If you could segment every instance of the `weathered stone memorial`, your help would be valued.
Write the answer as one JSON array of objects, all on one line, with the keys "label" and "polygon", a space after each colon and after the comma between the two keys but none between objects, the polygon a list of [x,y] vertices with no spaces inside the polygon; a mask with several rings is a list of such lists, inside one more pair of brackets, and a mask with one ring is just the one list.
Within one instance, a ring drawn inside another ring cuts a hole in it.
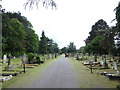
[{"label": "weathered stone memorial", "polygon": [[4,55],[3,58],[3,63],[6,63],[7,57],[7,55]]},{"label": "weathered stone memorial", "polygon": [[106,61],[106,55],[103,55],[103,68],[109,69],[108,65]]}]

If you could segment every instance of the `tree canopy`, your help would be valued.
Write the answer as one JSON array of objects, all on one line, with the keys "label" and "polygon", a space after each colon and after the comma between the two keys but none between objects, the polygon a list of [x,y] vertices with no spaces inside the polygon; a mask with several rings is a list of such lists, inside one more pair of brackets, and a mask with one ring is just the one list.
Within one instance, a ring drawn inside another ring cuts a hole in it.
[{"label": "tree canopy", "polygon": [[92,27],[90,33],[89,31],[90,36],[88,36],[88,38],[86,40],[86,44],[91,41],[97,36],[101,36],[105,34],[104,33],[108,30],[109,30],[109,26],[107,25],[106,21],[105,21],[102,19],[98,20]]}]

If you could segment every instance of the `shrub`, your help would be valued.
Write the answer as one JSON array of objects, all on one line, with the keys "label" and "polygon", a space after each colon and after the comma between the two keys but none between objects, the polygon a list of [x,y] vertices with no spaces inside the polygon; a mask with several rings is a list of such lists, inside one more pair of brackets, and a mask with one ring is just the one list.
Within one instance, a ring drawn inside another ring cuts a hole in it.
[{"label": "shrub", "polygon": [[29,53],[28,56],[28,62],[29,64],[34,62],[34,54],[33,53]]},{"label": "shrub", "polygon": [[40,57],[38,56],[36,56],[36,63],[40,64],[41,62],[40,61]]}]

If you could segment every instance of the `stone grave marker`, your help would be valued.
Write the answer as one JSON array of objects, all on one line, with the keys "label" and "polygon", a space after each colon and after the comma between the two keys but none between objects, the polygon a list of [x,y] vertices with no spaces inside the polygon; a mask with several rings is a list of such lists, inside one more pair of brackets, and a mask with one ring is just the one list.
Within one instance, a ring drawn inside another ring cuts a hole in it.
[{"label": "stone grave marker", "polygon": [[97,62],[97,54],[95,54],[94,57],[94,62]]},{"label": "stone grave marker", "polygon": [[5,70],[9,70],[12,69],[12,65],[10,65],[11,63],[11,54],[9,54],[8,57],[8,64],[5,68]]},{"label": "stone grave marker", "polygon": [[27,60],[26,59],[26,54],[24,53],[23,57],[23,61]]},{"label": "stone grave marker", "polygon": [[20,64],[21,66],[24,62],[24,57],[22,56],[20,56],[21,60],[20,58]]},{"label": "stone grave marker", "polygon": [[50,53],[49,56],[50,60],[52,57]]},{"label": "stone grave marker", "polygon": [[17,57],[14,56],[13,58],[15,59]]},{"label": "stone grave marker", "polygon": [[4,55],[3,58],[3,63],[6,63],[7,57],[7,55]]},{"label": "stone grave marker", "polygon": [[88,60],[88,58],[89,54],[87,53],[84,55],[86,56],[86,60]]},{"label": "stone grave marker", "polygon": [[79,60],[79,54],[76,55],[76,60]]},{"label": "stone grave marker", "polygon": [[117,61],[114,61],[113,68],[115,70],[119,69],[117,67]]},{"label": "stone grave marker", "polygon": [[103,67],[105,68],[109,68],[107,63],[106,60],[106,55],[103,55]]},{"label": "stone grave marker", "polygon": [[13,67],[13,69],[16,69],[17,65],[18,64],[14,64]]}]

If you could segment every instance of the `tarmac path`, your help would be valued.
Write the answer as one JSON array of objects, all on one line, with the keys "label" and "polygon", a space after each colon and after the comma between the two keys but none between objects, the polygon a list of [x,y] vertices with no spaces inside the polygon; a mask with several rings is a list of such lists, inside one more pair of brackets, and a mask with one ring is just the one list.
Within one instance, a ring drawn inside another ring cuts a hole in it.
[{"label": "tarmac path", "polygon": [[77,80],[76,75],[72,70],[72,68],[68,59],[63,56],[62,55],[59,59],[54,62],[49,66],[43,70],[42,75],[41,75],[38,77],[27,86],[25,87],[28,88],[79,88],[79,86]]}]

